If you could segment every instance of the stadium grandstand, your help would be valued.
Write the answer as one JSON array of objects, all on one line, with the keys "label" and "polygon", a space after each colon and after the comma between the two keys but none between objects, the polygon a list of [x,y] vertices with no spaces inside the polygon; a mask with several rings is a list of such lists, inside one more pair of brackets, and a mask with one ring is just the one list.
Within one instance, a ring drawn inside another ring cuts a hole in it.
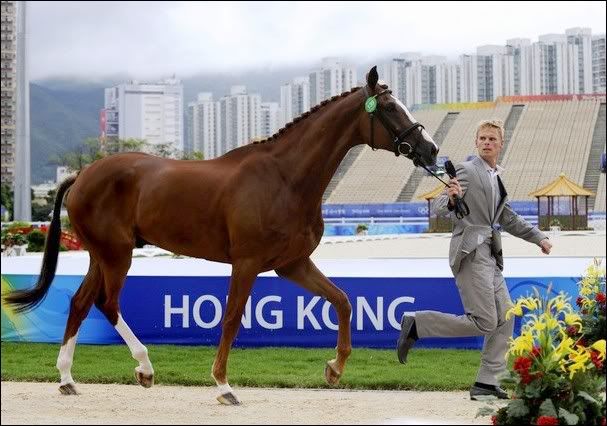
[{"label": "stadium grandstand", "polygon": [[[497,118],[505,121],[505,145],[499,162],[506,170],[503,176],[511,201],[534,201],[530,193],[550,182],[563,173],[573,181],[596,194],[590,201],[589,210],[596,212],[605,212],[605,95],[592,95],[505,96],[494,102],[434,105],[426,105],[413,108],[415,118],[424,125],[440,147],[441,164],[447,158],[457,164],[475,154],[475,132],[478,122],[484,119]],[[420,196],[436,187],[437,181],[421,168],[416,169],[407,158],[382,151],[373,152],[368,146],[354,148],[342,163],[325,194],[324,203],[329,204],[420,202]]]}]

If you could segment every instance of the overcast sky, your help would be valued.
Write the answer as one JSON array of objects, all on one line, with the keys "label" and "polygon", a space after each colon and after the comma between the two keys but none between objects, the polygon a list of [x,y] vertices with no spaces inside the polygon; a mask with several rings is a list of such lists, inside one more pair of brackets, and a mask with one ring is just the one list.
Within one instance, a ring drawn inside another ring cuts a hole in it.
[{"label": "overcast sky", "polygon": [[175,73],[179,78],[202,72],[244,71],[263,68],[307,65],[316,66],[323,56],[345,56],[356,64],[407,51],[418,51],[424,54],[440,54],[452,59],[463,53],[475,53],[477,46],[487,44],[504,44],[508,38],[528,38],[535,42],[540,34],[563,33],[570,27],[590,27],[593,34],[605,33],[606,2],[385,2],[321,2],[245,2],[241,3],[179,2],[37,2],[28,2],[29,48],[29,75],[32,80],[61,76],[95,78],[127,73],[134,78],[161,78]]}]

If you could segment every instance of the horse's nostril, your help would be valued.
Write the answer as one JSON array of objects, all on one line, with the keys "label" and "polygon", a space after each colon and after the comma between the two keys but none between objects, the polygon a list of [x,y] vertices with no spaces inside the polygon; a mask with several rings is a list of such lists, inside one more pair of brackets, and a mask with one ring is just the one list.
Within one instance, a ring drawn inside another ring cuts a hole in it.
[{"label": "horse's nostril", "polygon": [[431,150],[433,156],[437,155],[439,151],[438,147],[434,146],[433,146]]}]

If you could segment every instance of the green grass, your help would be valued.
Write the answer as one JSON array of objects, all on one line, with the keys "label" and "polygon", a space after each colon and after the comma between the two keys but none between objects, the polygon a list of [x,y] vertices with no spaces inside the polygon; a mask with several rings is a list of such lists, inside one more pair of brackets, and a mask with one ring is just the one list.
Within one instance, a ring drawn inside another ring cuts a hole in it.
[{"label": "green grass", "polygon": [[[394,350],[382,350],[354,348],[346,366],[346,370],[338,387],[347,389],[442,390],[447,391],[468,389],[474,381],[480,360],[480,352],[471,350],[447,350],[413,349],[406,365],[399,364]],[[335,351],[331,349],[271,348],[247,349],[233,348],[230,354],[228,369],[229,383],[234,386],[269,387],[326,388],[323,371],[326,361],[335,357]],[[148,345],[149,355],[155,370],[155,380],[156,384],[209,386],[215,384],[209,375],[216,351],[215,347]],[[130,384],[135,383],[133,369],[138,363],[131,358],[127,345],[77,345],[72,373],[77,383],[115,383]],[[59,344],[45,344],[1,342],[1,377],[3,381],[31,381],[58,382],[59,375],[55,365],[59,349]]]}]

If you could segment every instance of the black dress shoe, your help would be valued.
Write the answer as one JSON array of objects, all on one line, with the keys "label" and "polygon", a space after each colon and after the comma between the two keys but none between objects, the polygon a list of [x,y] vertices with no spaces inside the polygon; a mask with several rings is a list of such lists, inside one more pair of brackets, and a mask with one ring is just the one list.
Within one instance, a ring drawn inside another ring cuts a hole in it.
[{"label": "black dress shoe", "polygon": [[492,389],[487,389],[483,388],[473,385],[470,390],[470,400],[479,400],[478,396],[482,398],[479,399],[484,399],[481,397],[489,396],[493,396],[499,399],[509,399],[508,393],[504,390],[497,386]]},{"label": "black dress shoe", "polygon": [[403,315],[401,322],[401,329],[399,338],[397,342],[397,353],[398,359],[401,364],[405,364],[407,359],[407,355],[409,351],[414,345],[416,340],[409,336],[412,327],[415,321],[414,317]]}]

